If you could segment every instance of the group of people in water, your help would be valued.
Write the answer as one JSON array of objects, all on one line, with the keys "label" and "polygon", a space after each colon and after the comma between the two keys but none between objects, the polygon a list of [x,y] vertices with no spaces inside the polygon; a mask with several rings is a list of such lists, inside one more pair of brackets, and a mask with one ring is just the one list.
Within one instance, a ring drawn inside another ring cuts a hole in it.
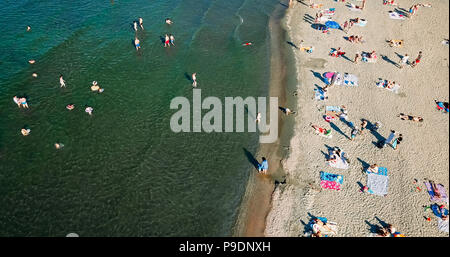
[{"label": "group of people in water", "polygon": [[[138,20],[133,22],[133,27],[134,29],[136,34],[135,35],[134,44],[137,52],[141,47],[140,41],[137,36],[138,28],[138,24],[141,29],[144,30],[143,22],[143,18],[139,17]],[[164,47],[170,47],[170,45],[171,45],[175,46],[174,41],[175,39],[173,35],[171,34],[165,34],[164,41]],[[165,22],[168,25],[172,25],[173,23],[171,19],[166,17]]]}]

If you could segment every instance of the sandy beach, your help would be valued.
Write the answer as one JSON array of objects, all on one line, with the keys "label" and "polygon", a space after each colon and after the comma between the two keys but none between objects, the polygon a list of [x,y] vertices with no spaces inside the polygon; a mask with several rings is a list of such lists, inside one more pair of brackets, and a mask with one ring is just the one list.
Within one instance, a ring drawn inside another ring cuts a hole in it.
[{"label": "sandy beach", "polygon": [[[359,17],[368,21],[364,27],[353,26],[347,34],[341,30],[333,29],[327,34],[312,27],[317,9],[309,8],[306,3],[296,2],[288,11],[285,21],[289,41],[295,46],[309,47],[313,45],[314,51],[310,53],[294,48],[298,82],[297,113],[288,157],[280,163],[287,179],[286,184],[276,186],[272,196],[271,208],[266,221],[264,236],[303,236],[312,217],[324,217],[338,224],[338,237],[369,237],[377,225],[392,224],[406,237],[449,236],[437,229],[437,217],[423,207],[432,204],[423,181],[432,180],[443,185],[447,194],[449,186],[449,115],[437,110],[434,100],[448,102],[449,98],[449,46],[441,43],[449,37],[449,1],[431,1],[432,7],[420,7],[414,17],[403,20],[389,18],[389,11],[406,11],[418,1],[397,0],[398,6],[383,5],[383,0],[368,1],[363,11],[352,11],[343,3],[327,0],[315,1],[324,6],[320,9],[336,8],[332,20],[342,25],[345,21]],[[359,127],[363,118],[373,125],[377,122],[383,124],[375,133],[367,130],[353,140],[349,140],[352,128],[337,118],[332,125],[324,120],[325,106],[343,106],[347,107],[349,120]],[[388,169],[388,192],[386,196],[380,196],[361,191],[362,186],[366,186],[368,177],[363,168],[375,163]],[[324,72],[336,72],[353,74],[358,77],[358,86],[335,85],[328,90],[328,100],[315,100],[314,89],[326,85],[320,77]],[[326,155],[331,147],[338,147],[348,155],[349,169],[337,169],[326,165]],[[320,188],[320,171],[344,176],[340,191]],[[388,145],[381,149],[375,145],[380,139],[387,138],[391,130],[403,135],[403,140],[396,150]],[[352,63],[356,53],[374,51],[378,54],[377,63]],[[396,65],[404,54],[409,54],[411,63],[417,56],[419,51],[424,52],[421,61],[415,68],[408,66],[401,69]],[[397,93],[379,87],[375,84],[380,78],[397,82],[400,86]],[[332,138],[326,138],[315,134],[311,123],[332,130]],[[404,121],[397,116],[401,113],[423,117],[423,122]],[[345,52],[345,57],[329,57],[330,49],[339,47]],[[362,35],[365,43],[351,43],[344,38],[353,35]],[[399,39],[404,41],[404,47],[390,47],[386,40]],[[361,1],[346,1],[359,5]]]}]

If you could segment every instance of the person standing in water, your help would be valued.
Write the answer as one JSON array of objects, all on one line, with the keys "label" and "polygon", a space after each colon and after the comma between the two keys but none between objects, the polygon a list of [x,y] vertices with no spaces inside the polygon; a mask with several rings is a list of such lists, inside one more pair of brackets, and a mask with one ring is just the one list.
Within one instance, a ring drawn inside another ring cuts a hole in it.
[{"label": "person standing in water", "polygon": [[136,36],[134,43],[135,43],[136,50],[137,52],[140,48],[140,42],[138,38]]},{"label": "person standing in water", "polygon": [[170,48],[170,39],[168,35],[166,33],[165,38],[165,42],[164,47],[165,47],[169,46]]},{"label": "person standing in water", "polygon": [[196,73],[193,73],[192,76],[193,84],[192,85],[194,88],[197,87]]},{"label": "person standing in water", "polygon": [[165,22],[167,23],[165,24],[171,25],[173,23],[170,18],[166,18]]},{"label": "person standing in water", "polygon": [[139,19],[139,24],[142,30],[144,30],[143,24],[143,20],[140,16]]},{"label": "person standing in water", "polygon": [[60,80],[60,87],[66,87],[65,82],[63,78],[63,75],[60,75],[59,82]]},{"label": "person standing in water", "polygon": [[133,22],[134,30],[137,31],[137,22],[135,21]]},{"label": "person standing in water", "polygon": [[170,39],[170,43],[174,46],[175,46],[174,41],[174,36],[171,34],[169,38]]}]

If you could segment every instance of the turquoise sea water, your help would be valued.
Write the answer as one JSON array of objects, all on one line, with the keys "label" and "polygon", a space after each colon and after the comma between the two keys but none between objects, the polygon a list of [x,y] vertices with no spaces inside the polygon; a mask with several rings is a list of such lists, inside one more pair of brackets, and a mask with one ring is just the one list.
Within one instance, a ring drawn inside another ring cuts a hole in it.
[{"label": "turquoise sea water", "polygon": [[[230,236],[252,166],[244,153],[244,148],[253,153],[258,149],[258,135],[254,133],[175,133],[170,130],[170,117],[176,111],[169,108],[170,100],[177,96],[192,98],[192,86],[186,75],[196,72],[203,97],[214,96],[222,99],[226,96],[266,96],[268,91],[270,45],[269,41],[268,20],[278,0],[131,0],[127,1],[2,0],[0,7],[0,236],[63,236],[73,231],[82,236]],[[131,22],[139,17],[143,17],[145,30],[136,32],[142,47],[137,53],[132,43],[135,35]],[[176,47],[164,48],[159,38],[168,32],[174,35]],[[19,109],[12,99],[14,95],[26,95],[30,109]],[[90,92],[90,85],[95,79],[105,91],[101,94]],[[31,128],[31,134],[25,138],[19,133],[23,126]],[[84,112],[85,105],[93,106],[94,110],[92,118]],[[67,88],[59,88],[59,74],[65,77]],[[175,23],[170,27],[163,22],[170,16]],[[54,147],[56,141],[66,146],[58,151]],[[73,111],[65,110],[68,103],[76,104]],[[253,42],[252,47],[242,47],[242,42]],[[36,59],[36,64],[28,65],[28,59]],[[39,73],[38,79],[31,76],[32,72]],[[27,24],[33,29],[26,33]]]}]

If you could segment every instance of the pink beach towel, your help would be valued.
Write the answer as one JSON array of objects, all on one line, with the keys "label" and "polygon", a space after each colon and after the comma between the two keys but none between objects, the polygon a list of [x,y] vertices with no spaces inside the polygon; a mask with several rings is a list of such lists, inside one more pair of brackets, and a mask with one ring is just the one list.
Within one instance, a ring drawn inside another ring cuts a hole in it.
[{"label": "pink beach towel", "polygon": [[448,204],[448,197],[445,191],[445,189],[443,185],[439,184],[436,185],[437,188],[439,193],[442,196],[438,197],[434,194],[434,193],[430,182],[424,182],[426,186],[427,190],[430,195],[430,200],[433,202],[444,202]]},{"label": "pink beach towel", "polygon": [[322,188],[327,189],[335,190],[339,191],[341,188],[340,189],[340,184],[335,181],[322,180],[320,184]]}]

